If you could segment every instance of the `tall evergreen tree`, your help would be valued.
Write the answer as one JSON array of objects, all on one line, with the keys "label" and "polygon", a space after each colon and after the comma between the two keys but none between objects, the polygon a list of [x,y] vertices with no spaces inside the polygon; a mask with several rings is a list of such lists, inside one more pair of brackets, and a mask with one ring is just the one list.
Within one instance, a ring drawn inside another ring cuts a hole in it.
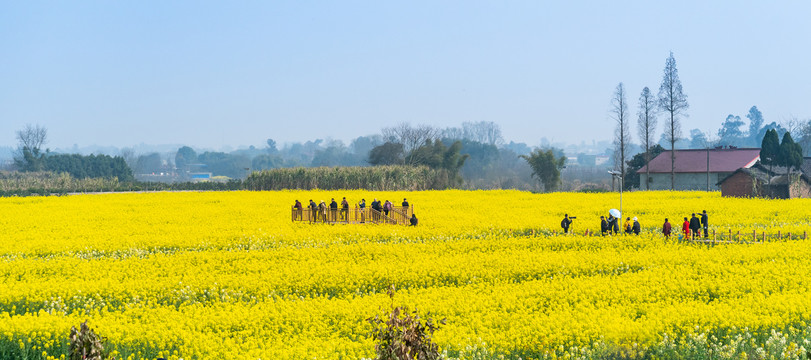
[{"label": "tall evergreen tree", "polygon": [[[779,138],[775,129],[768,129],[766,132],[761,143],[760,158],[761,163],[769,166],[770,172],[772,171],[773,165],[777,164],[780,148]],[[770,177],[769,178],[769,184],[770,182]]]},{"label": "tall evergreen tree", "polygon": [[687,100],[687,95],[683,93],[682,85],[679,79],[675,59],[671,51],[670,55],[666,61],[662,83],[658,92],[659,107],[669,116],[665,126],[665,134],[667,139],[671,146],[671,190],[675,189],[675,143],[681,137],[679,118],[681,116],[686,116],[685,110],[689,107]]},{"label": "tall evergreen tree", "polygon": [[785,132],[779,148],[779,152],[777,157],[779,166],[786,166],[789,170],[794,169],[800,169],[803,163],[802,150],[800,146],[794,142],[789,132]]},{"label": "tall evergreen tree", "polygon": [[760,158],[761,163],[765,165],[775,165],[779,154],[780,147],[779,138],[776,129],[771,129],[766,132],[761,143]]}]

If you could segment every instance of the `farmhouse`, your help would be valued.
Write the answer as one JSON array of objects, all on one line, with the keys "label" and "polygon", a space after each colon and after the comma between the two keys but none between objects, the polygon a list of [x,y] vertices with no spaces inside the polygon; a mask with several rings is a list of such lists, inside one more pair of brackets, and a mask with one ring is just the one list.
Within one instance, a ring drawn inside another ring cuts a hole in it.
[{"label": "farmhouse", "polygon": [[[710,149],[695,149],[675,150],[675,162],[674,166],[675,178],[674,190],[699,190],[710,191],[719,190],[719,182],[739,169],[752,167],[759,159],[760,148],[738,148],[729,146]],[[648,183],[650,190],[671,190],[671,151],[667,149],[636,172],[640,175],[640,189],[647,189]],[[650,167],[650,176],[646,178],[646,169]]]},{"label": "farmhouse", "polygon": [[811,198],[811,157],[805,157],[800,171],[794,170],[790,173],[786,167],[764,165],[759,162],[752,167],[739,169],[717,183],[722,192],[722,196],[729,197],[761,197],[782,199],[799,198]]}]

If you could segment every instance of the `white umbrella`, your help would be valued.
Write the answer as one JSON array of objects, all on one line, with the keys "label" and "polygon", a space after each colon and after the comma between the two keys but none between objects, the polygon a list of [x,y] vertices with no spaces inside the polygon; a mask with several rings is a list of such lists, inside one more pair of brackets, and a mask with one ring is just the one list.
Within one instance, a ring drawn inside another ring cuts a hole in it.
[{"label": "white umbrella", "polygon": [[621,218],[621,214],[619,210],[615,209],[610,209],[609,212],[610,215],[616,218]]}]

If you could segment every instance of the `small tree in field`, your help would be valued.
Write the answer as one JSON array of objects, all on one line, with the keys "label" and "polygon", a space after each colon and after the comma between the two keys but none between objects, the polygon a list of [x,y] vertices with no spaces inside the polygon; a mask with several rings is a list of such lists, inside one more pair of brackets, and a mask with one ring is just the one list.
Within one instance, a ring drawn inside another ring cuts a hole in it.
[{"label": "small tree in field", "polygon": [[527,161],[532,170],[532,175],[536,177],[543,185],[546,192],[556,191],[560,183],[560,171],[564,166],[566,159],[565,155],[556,159],[553,149],[549,149],[545,151],[541,149],[535,149],[529,156],[524,155],[519,156]]},{"label": "small tree in field", "polygon": [[366,320],[372,325],[371,335],[375,343],[376,360],[403,360],[407,359],[420,360],[434,360],[440,358],[439,347],[431,340],[434,331],[439,329],[439,324],[445,325],[445,319],[440,320],[436,325],[430,317],[423,324],[417,310],[409,313],[407,307],[393,307],[393,299],[396,289],[392,286],[387,292],[392,301],[392,310],[382,318],[377,315]]}]

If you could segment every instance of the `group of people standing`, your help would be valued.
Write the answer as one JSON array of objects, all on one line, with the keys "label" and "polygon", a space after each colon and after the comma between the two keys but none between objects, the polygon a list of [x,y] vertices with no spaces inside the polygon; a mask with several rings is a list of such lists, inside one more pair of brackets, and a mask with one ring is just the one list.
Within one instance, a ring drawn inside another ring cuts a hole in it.
[{"label": "group of people standing", "polygon": [[[684,239],[698,239],[701,235],[701,229],[703,229],[703,234],[704,238],[708,238],[708,214],[704,209],[698,218],[694,212],[690,220],[685,216],[682,228]],[[601,222],[600,227],[602,236],[611,235],[615,235],[620,233],[619,218],[615,217],[611,214],[607,218],[604,216],[600,216]],[[623,225],[623,230],[625,234],[629,234],[640,235],[641,227],[637,217],[627,217]],[[570,217],[566,213],[561,223],[564,233],[568,234],[571,225],[575,217]],[[672,232],[672,226],[666,217],[662,230],[665,237],[670,237]]]},{"label": "group of people standing", "polygon": [[[349,203],[344,196],[339,206],[338,202],[333,197],[328,205],[322,200],[319,204],[310,199],[308,206],[310,212],[309,220],[311,223],[318,222],[349,222]],[[370,208],[376,211],[369,212],[371,216],[370,221],[376,222],[381,220],[381,215],[388,217],[394,206],[389,200],[381,201],[375,198],[370,204]],[[367,215],[365,198],[360,200],[355,209],[358,213],[360,223],[365,223]],[[296,213],[296,219],[303,220],[303,204],[297,199],[293,207]],[[409,223],[413,226],[418,224],[418,220],[413,212]],[[406,212],[409,207],[408,201],[404,198],[401,206]]]},{"label": "group of people standing", "polygon": [[[619,223],[620,219],[610,214],[607,219],[603,216],[601,216],[601,233],[603,236],[610,235],[616,235],[620,233],[620,228]],[[623,228],[625,234],[630,234],[639,235],[641,230],[641,226],[639,222],[637,217],[633,217],[633,221],[630,217],[627,217],[625,222]]]},{"label": "group of people standing", "polygon": [[[692,213],[692,217],[688,220],[688,217],[683,217],[684,221],[682,225],[682,230],[684,239],[695,239],[700,238],[702,228],[703,230],[703,238],[709,238],[708,229],[708,216],[706,210],[703,210],[699,219],[696,215],[696,213]],[[661,232],[667,237],[671,236],[672,231],[672,227],[667,218],[666,218]]]}]

